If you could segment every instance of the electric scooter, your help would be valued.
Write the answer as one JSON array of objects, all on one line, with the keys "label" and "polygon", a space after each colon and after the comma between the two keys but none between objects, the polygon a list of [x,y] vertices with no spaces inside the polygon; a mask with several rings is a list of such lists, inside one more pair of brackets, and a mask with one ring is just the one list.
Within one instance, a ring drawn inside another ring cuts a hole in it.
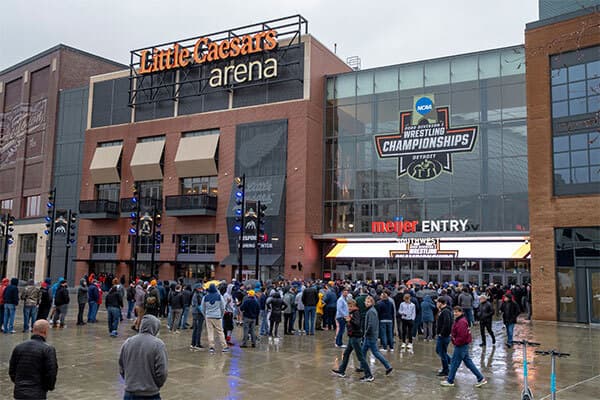
[{"label": "electric scooter", "polygon": [[527,345],[534,347],[540,346],[540,343],[532,342],[525,340],[519,341],[513,341],[513,344],[521,344],[523,348],[523,367],[524,383],[524,387],[521,393],[521,400],[534,400],[532,392],[528,384],[528,373],[527,350]]},{"label": "electric scooter", "polygon": [[551,400],[556,400],[556,357],[567,357],[571,355],[568,353],[561,353],[556,350],[552,349],[547,351],[535,351],[536,354],[545,355],[550,355],[551,359],[551,375],[550,379],[551,379],[550,385],[551,389]]}]

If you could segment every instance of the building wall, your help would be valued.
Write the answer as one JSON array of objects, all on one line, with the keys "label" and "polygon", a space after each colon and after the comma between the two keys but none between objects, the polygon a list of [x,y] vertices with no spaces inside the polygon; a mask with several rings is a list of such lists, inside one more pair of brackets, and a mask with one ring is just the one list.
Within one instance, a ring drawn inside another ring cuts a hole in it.
[{"label": "building wall", "polygon": [[600,13],[598,11],[584,16],[525,31],[526,62],[528,131],[527,140],[529,159],[528,169],[529,177],[530,228],[531,238],[531,263],[533,314],[533,319],[550,320],[557,320],[557,290],[554,227],[575,227],[600,226],[600,213],[590,211],[600,209],[600,195],[553,196],[552,117],[550,83],[550,58],[571,51],[599,44],[598,27],[600,20]]}]

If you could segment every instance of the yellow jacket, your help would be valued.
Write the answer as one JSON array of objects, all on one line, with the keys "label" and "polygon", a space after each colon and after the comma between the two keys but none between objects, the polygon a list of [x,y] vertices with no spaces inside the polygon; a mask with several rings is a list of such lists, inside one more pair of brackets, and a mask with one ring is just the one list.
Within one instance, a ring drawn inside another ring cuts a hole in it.
[{"label": "yellow jacket", "polygon": [[322,299],[323,299],[323,293],[319,292],[318,295],[318,302],[316,306],[316,313],[321,315],[324,314],[324,308],[325,304]]}]

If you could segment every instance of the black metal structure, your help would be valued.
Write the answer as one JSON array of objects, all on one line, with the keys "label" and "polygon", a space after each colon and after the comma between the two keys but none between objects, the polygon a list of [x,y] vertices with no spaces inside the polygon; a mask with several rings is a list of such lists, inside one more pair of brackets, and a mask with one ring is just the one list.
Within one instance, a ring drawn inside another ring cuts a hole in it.
[{"label": "black metal structure", "polygon": [[[48,233],[47,258],[47,275],[52,277],[51,271],[52,257],[53,241],[55,228],[56,216],[56,188],[53,188],[49,193],[48,201],[47,205],[48,211],[47,221],[46,225]],[[49,217],[50,221],[48,221]]]},{"label": "black metal structure", "polygon": [[[277,34],[278,45],[275,49],[252,54],[235,56],[240,62],[263,61],[269,58],[275,58],[281,67],[293,64],[302,65],[303,58],[289,60],[285,57],[287,51],[302,47],[302,33],[308,34],[308,21],[299,14],[245,26],[172,42],[168,42],[130,51],[129,102],[130,107],[147,104],[166,102],[207,93],[230,92],[238,86],[249,87],[266,84],[264,79],[253,82],[245,82],[238,85],[230,84],[215,88],[209,86],[210,72],[213,68],[225,67],[230,64],[231,59],[195,64],[191,63],[184,67],[177,68],[178,74],[172,69],[150,73],[140,73],[140,69],[144,51],[151,53],[154,49],[169,48],[176,46],[181,50],[185,49],[192,55],[198,39],[206,39],[211,42],[218,42],[235,38],[241,38],[245,35],[251,35],[269,30],[275,30]],[[295,76],[278,77],[275,82],[298,81],[303,82],[303,73],[299,73]],[[169,57],[168,63],[174,62],[174,54]]]},{"label": "black metal structure", "polygon": [[0,235],[2,238],[2,244],[3,242],[2,251],[3,256],[2,261],[2,267],[0,270],[0,277],[6,277],[8,258],[8,249],[10,245],[13,241],[12,233],[14,229],[13,225],[14,223],[14,217],[10,213],[6,213],[0,220]]}]

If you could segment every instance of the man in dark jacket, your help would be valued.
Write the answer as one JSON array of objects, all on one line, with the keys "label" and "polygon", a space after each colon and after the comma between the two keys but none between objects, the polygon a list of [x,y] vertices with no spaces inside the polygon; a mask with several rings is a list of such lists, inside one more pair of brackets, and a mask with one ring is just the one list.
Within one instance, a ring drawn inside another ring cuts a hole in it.
[{"label": "man in dark jacket", "polygon": [[361,339],[363,335],[363,332],[361,328],[361,322],[360,313],[356,301],[352,299],[348,300],[349,313],[351,314],[346,317],[347,327],[347,331],[349,339],[348,344],[343,354],[342,364],[340,364],[338,369],[332,369],[333,373],[338,376],[344,378],[346,377],[345,372],[351,354],[354,349],[355,352],[360,364],[360,369],[364,371],[365,374],[361,381],[366,382],[370,382],[374,380],[370,369],[361,348]]},{"label": "man in dark jacket", "polygon": [[520,312],[519,306],[516,304],[512,295],[507,293],[503,297],[503,302],[500,308],[502,315],[503,321],[506,328],[507,334],[507,338],[506,347],[511,348],[513,344],[513,336],[514,326],[517,322],[517,318]]},{"label": "man in dark jacket", "polygon": [[88,292],[88,310],[87,323],[97,323],[96,317],[97,313],[100,294],[99,290],[94,281],[89,285]]},{"label": "man in dark jacket", "polygon": [[188,322],[187,324],[189,314],[189,310],[191,303],[192,293],[192,289],[190,285],[185,285],[182,292],[183,296],[183,309],[180,326],[180,329],[188,329],[189,327]]},{"label": "man in dark jacket", "polygon": [[121,314],[121,308],[123,305],[123,298],[121,293],[118,289],[117,285],[113,285],[106,296],[105,301],[105,305],[107,309],[108,319],[108,327],[109,333],[111,337],[116,337]]},{"label": "man in dark jacket", "polygon": [[481,387],[488,382],[475,365],[469,355],[469,345],[472,341],[472,337],[469,328],[469,324],[460,306],[454,306],[454,315],[455,321],[452,327],[451,334],[452,342],[454,346],[454,350],[451,362],[449,374],[446,380],[441,381],[441,386],[453,387],[456,373],[462,362],[464,362],[468,369],[476,376],[477,380],[476,387]]},{"label": "man in dark jacket", "polygon": [[480,322],[480,329],[481,341],[480,346],[486,346],[486,337],[485,332],[486,328],[492,339],[492,344],[495,344],[495,336],[492,330],[492,322],[494,311],[492,304],[488,300],[487,295],[481,295],[480,298],[479,314]]},{"label": "man in dark jacket", "polygon": [[305,330],[307,335],[314,335],[315,325],[316,310],[316,306],[318,301],[318,292],[316,288],[314,283],[302,292],[302,303],[304,304],[305,314],[305,322],[304,320]]},{"label": "man in dark jacket", "polygon": [[83,325],[87,324],[83,321],[83,314],[85,309],[85,305],[88,300],[88,287],[86,279],[82,278],[80,281],[80,285],[77,292],[78,310],[77,321],[76,325]]},{"label": "man in dark jacket", "polygon": [[250,335],[252,348],[256,346],[256,334],[255,325],[260,312],[260,306],[255,296],[254,290],[249,290],[247,293],[248,295],[243,301],[239,310],[243,313],[243,340],[241,346],[243,348],[248,347],[247,345],[248,335]]},{"label": "man in dark jacket", "polygon": [[33,326],[31,339],[16,346],[11,355],[9,366],[9,375],[12,381],[15,385],[13,394],[15,399],[46,399],[48,391],[54,390],[55,386],[58,368],[56,354],[54,347],[46,343],[46,339],[49,323],[45,320],[37,320]]},{"label": "man in dark jacket", "polygon": [[58,322],[60,321],[60,328],[65,328],[65,319],[68,309],[68,305],[70,301],[67,284],[67,280],[63,280],[59,286],[56,293],[55,298],[55,305],[56,309],[54,314],[53,323],[53,327],[56,327]]},{"label": "man in dark jacket", "polygon": [[9,285],[5,288],[3,295],[4,305],[4,314],[3,329],[4,333],[17,333],[14,329],[14,321],[16,312],[16,308],[19,302],[18,283],[18,278],[12,278]]},{"label": "man in dark jacket", "polygon": [[379,317],[376,308],[374,307],[375,301],[371,295],[366,298],[365,304],[367,308],[365,319],[365,328],[363,344],[361,349],[364,356],[366,357],[368,351],[370,350],[375,358],[381,362],[385,369],[386,376],[391,373],[393,369],[389,363],[378,350],[377,343],[379,336]]},{"label": "man in dark jacket", "polygon": [[453,317],[452,312],[447,304],[447,301],[445,297],[440,296],[437,300],[437,307],[439,311],[436,327],[437,329],[436,352],[441,359],[442,369],[438,372],[437,376],[447,376],[449,372],[449,365],[451,360],[447,352],[448,346],[450,342],[450,337],[453,321]]}]

